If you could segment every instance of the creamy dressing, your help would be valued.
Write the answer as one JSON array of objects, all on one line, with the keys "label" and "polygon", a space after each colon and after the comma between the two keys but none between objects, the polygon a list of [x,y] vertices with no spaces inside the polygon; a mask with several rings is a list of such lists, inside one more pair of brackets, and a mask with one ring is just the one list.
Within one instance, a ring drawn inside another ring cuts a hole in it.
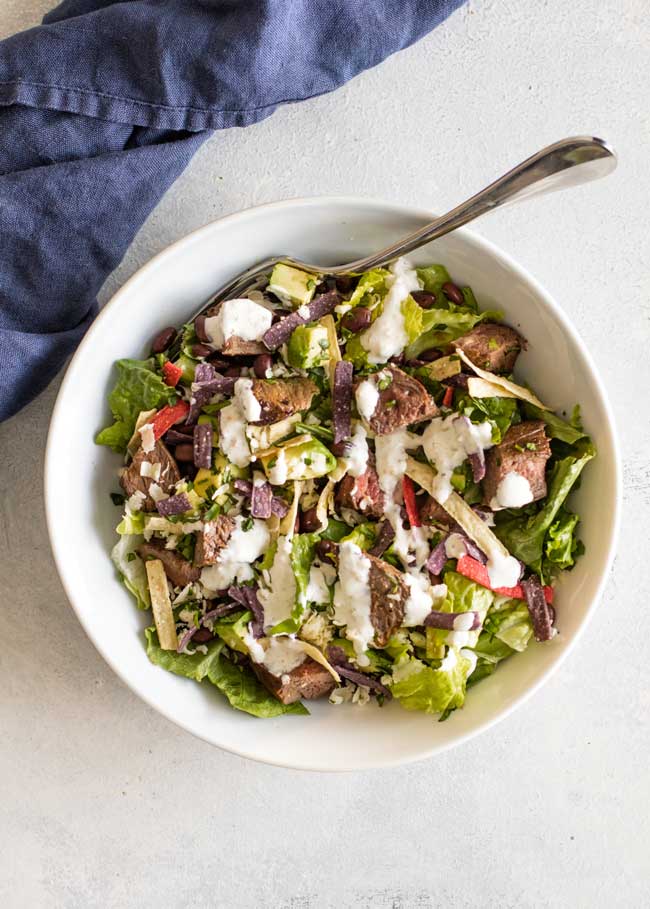
[{"label": "creamy dressing", "polygon": [[263,575],[264,585],[259,588],[258,598],[264,609],[264,628],[268,629],[290,618],[296,596],[296,583],[290,560],[292,546],[290,538],[281,536],[278,540],[277,548],[271,569]]},{"label": "creamy dressing", "polygon": [[312,565],[310,569],[309,579],[306,591],[306,598],[307,602],[319,604],[330,604],[330,593],[326,579],[322,567]]},{"label": "creamy dressing", "polygon": [[226,457],[238,467],[245,467],[250,463],[251,455],[246,434],[246,423],[239,408],[234,402],[219,411],[219,423],[220,427],[219,442],[220,447]]},{"label": "creamy dressing", "polygon": [[288,472],[288,467],[286,459],[286,454],[284,449],[279,449],[275,457],[275,465],[268,471],[269,482],[273,485],[279,486],[283,485],[287,482]]},{"label": "creamy dressing", "polygon": [[234,517],[235,527],[226,545],[219,553],[217,563],[203,568],[201,572],[201,582],[208,591],[224,590],[237,579],[242,580],[251,578],[252,572],[250,565],[267,550],[270,540],[270,535],[266,524],[263,520],[253,519],[253,523],[249,530],[244,530],[242,525],[246,519],[242,514]]},{"label": "creamy dressing", "polygon": [[444,659],[443,659],[439,668],[439,671],[450,672],[456,666],[457,662],[457,656],[456,652],[453,648],[449,648],[448,652]]},{"label": "creamy dressing", "polygon": [[374,383],[369,379],[364,379],[358,386],[355,393],[356,405],[360,416],[368,423],[374,414],[379,400],[379,393]]},{"label": "creamy dressing", "polygon": [[311,313],[310,308],[308,304],[303,304],[296,310],[299,316],[306,321],[310,321]]},{"label": "creamy dressing", "polygon": [[371,619],[371,593],[369,583],[370,562],[359,547],[350,541],[345,541],[339,545],[339,578],[334,589],[334,623],[339,626],[346,626],[345,637],[353,643],[358,666],[365,666],[369,664],[369,660],[365,653],[374,637],[374,630]]},{"label": "creamy dressing", "polygon": [[361,423],[357,422],[354,427],[353,433],[349,442],[349,449],[343,459],[345,463],[347,473],[356,478],[365,473],[367,466],[369,454],[369,450],[367,442],[366,431]]},{"label": "creamy dressing", "polygon": [[467,674],[468,678],[474,671],[476,667],[477,663],[477,654],[472,650],[463,649],[459,651],[461,656],[470,663],[470,665]]},{"label": "creamy dressing", "polygon": [[420,443],[420,439],[412,435],[403,427],[394,432],[376,437],[375,443],[376,467],[380,485],[385,497],[385,515],[392,527],[395,534],[393,548],[405,567],[409,564],[409,550],[414,549],[418,568],[425,562],[429,554],[429,548],[423,528],[404,529],[403,524],[401,506],[402,495],[401,486],[407,463],[407,449],[416,447]]},{"label": "creamy dressing", "polygon": [[300,642],[288,636],[274,636],[269,639],[263,662],[266,669],[275,676],[282,676],[289,673],[305,661],[306,655]]},{"label": "creamy dressing", "polygon": [[238,378],[234,386],[233,401],[243,418],[248,422],[257,422],[261,417],[261,406],[253,392],[253,381],[249,378]]},{"label": "creamy dressing", "polygon": [[423,624],[424,620],[432,608],[432,599],[430,591],[431,586],[427,578],[421,574],[405,573],[404,579],[409,589],[409,594],[405,606],[405,612],[402,624],[406,627],[418,626]]},{"label": "creamy dressing", "polygon": [[228,339],[235,336],[247,341],[260,340],[266,331],[272,326],[272,312],[267,308],[248,298],[229,300],[222,303],[216,315],[205,319],[204,330],[211,343],[218,349],[222,348]]},{"label": "creamy dressing", "polygon": [[433,482],[434,497],[442,504],[452,492],[451,479],[454,470],[462,464],[470,454],[477,453],[479,449],[488,449],[492,447],[492,436],[491,425],[488,421],[478,424],[473,424],[463,419],[459,419],[456,414],[432,419],[422,436],[422,444],[426,455],[430,463],[435,466],[437,474]]},{"label": "creamy dressing", "polygon": [[495,495],[490,502],[490,507],[493,511],[505,508],[516,508],[521,507],[533,501],[533,494],[529,482],[526,477],[512,470],[506,474],[499,483]]},{"label": "creamy dressing", "polygon": [[521,566],[518,560],[510,555],[505,556],[495,550],[488,554],[488,560],[486,566],[491,586],[495,588],[506,587],[513,587],[518,584],[521,573]]},{"label": "creamy dressing", "polygon": [[392,274],[387,280],[389,290],[384,300],[382,312],[369,328],[360,337],[361,344],[368,353],[368,362],[373,363],[385,363],[393,356],[400,355],[409,342],[402,311],[402,303],[412,292],[420,289],[420,283],[415,270],[406,258],[400,258],[389,267]]}]

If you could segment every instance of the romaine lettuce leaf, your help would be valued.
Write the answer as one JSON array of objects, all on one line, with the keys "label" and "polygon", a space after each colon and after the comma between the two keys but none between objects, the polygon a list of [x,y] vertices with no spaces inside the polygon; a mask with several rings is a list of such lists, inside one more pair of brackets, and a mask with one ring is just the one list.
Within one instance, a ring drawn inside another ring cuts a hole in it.
[{"label": "romaine lettuce leaf", "polygon": [[143,560],[137,554],[135,550],[143,541],[143,537],[139,535],[123,534],[111,552],[111,558],[125,586],[134,597],[139,609],[148,610],[151,605],[146,571]]},{"label": "romaine lettuce leaf", "polygon": [[294,634],[299,630],[307,605],[307,588],[309,583],[310,569],[314,559],[315,544],[321,538],[316,534],[295,534],[291,541],[291,548],[289,559],[295,580],[296,594],[294,606],[292,610],[291,618],[277,624],[271,630],[271,634]]},{"label": "romaine lettuce leaf", "polygon": [[482,632],[474,651],[477,656],[476,667],[467,682],[467,687],[471,687],[494,672],[500,662],[516,652],[504,642],[487,632]]},{"label": "romaine lettuce leaf", "polygon": [[154,358],[145,360],[123,359],[117,361],[115,365],[118,372],[118,381],[109,396],[109,403],[115,422],[98,433],[95,439],[97,444],[110,446],[115,452],[123,453],[133,433],[139,412],[158,408],[175,400],[175,393],[155,371],[156,362]]},{"label": "romaine lettuce leaf", "polygon": [[207,678],[228,700],[232,707],[257,717],[272,717],[284,714],[308,714],[308,710],[300,702],[290,705],[283,705],[265,689],[248,668],[236,665],[224,655],[225,645],[222,640],[216,639],[205,645],[206,653],[198,651],[191,655],[162,650],[159,646],[155,628],[151,627],[145,630],[147,654],[151,662],[173,673],[198,681],[202,681]]},{"label": "romaine lettuce leaf", "polygon": [[[439,611],[453,613],[475,611],[484,616],[494,601],[494,594],[488,589],[479,585],[455,571],[445,571],[443,581],[447,588],[447,593],[442,603],[436,607]],[[449,640],[449,631],[442,629],[432,628],[427,630],[427,649],[430,654],[439,653],[441,648]],[[472,646],[478,638],[478,631],[467,633],[472,636],[469,640],[468,646]]]},{"label": "romaine lettuce leaf", "polygon": [[252,613],[247,610],[243,612],[231,614],[224,617],[215,622],[214,627],[214,632],[233,650],[243,653],[248,654],[249,650],[244,642],[244,638],[248,631],[248,624],[252,618]]},{"label": "romaine lettuce leaf", "polygon": [[466,684],[471,662],[453,648],[439,668],[435,669],[414,658],[403,660],[394,667],[391,691],[393,695],[405,709],[421,711],[432,714],[443,713],[461,707],[464,703]]},{"label": "romaine lettuce leaf", "polygon": [[508,516],[498,519],[494,529],[496,534],[512,555],[519,559],[542,576],[542,559],[546,534],[584,467],[597,453],[590,440],[582,440],[574,446],[574,453],[556,461],[551,471],[547,496],[538,512],[532,515]]},{"label": "romaine lettuce leaf", "polygon": [[145,515],[141,510],[129,513],[125,513],[115,531],[120,535],[142,535],[144,531]]}]

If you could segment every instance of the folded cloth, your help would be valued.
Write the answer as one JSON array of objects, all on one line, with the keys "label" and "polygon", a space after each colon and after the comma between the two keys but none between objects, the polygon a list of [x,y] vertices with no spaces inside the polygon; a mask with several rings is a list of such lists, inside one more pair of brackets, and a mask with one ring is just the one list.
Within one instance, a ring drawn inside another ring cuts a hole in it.
[{"label": "folded cloth", "polygon": [[0,386],[0,420],[14,414],[46,386],[81,339],[96,313],[98,290],[122,258],[136,231],[212,130],[252,124],[270,115],[278,106],[328,92],[426,34],[465,0],[97,0],[67,0],[46,16],[42,25],[0,42],[0,358],[4,378]]}]

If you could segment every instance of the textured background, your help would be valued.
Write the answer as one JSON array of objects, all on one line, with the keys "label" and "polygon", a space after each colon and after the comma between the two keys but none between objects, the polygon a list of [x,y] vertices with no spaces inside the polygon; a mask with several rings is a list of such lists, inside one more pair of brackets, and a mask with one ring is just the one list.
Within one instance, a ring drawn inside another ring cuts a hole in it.
[{"label": "textured background", "polygon": [[[609,138],[620,154],[620,170],[601,184],[494,214],[478,228],[530,269],[567,308],[602,372],[616,412],[625,462],[625,514],[619,554],[602,604],[576,652],[527,707],[459,750],[404,769],[335,776],[289,772],[244,761],[197,741],[151,711],[120,683],[87,641],[63,595],[50,555],[42,502],[42,456],[56,386],[0,429],[0,586],[3,592],[0,666],[0,899],[6,907],[277,907],[281,909],[473,907],[640,907],[650,904],[648,841],[650,666],[645,650],[648,638],[650,475],[648,410],[650,307],[648,52],[650,33],[644,0],[548,0],[544,3],[474,0],[433,35],[333,94],[279,112],[260,126],[218,134],[207,144],[142,229],[122,265],[106,284],[104,299],[156,252],[197,226],[242,207],[290,196],[343,193],[374,195],[442,210],[546,142],[582,131]],[[50,5],[42,0],[0,0],[0,35],[33,25]]]}]

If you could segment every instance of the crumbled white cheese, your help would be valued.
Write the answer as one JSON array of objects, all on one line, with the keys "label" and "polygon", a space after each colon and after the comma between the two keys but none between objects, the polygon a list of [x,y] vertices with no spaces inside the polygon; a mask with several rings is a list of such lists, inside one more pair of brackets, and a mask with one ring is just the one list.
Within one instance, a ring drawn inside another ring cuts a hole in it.
[{"label": "crumbled white cheese", "polygon": [[339,626],[346,626],[345,637],[353,643],[358,664],[364,666],[369,664],[369,660],[365,653],[374,637],[374,629],[371,619],[371,593],[369,583],[370,562],[359,547],[350,541],[344,541],[339,546],[339,579],[335,585],[334,598],[334,623]]},{"label": "crumbled white cheese", "polygon": [[206,318],[204,325],[205,334],[217,349],[221,349],[229,338],[237,337],[247,341],[260,340],[266,331],[272,326],[272,312],[267,308],[248,298],[241,299],[229,300],[222,303],[216,315]]},{"label": "crumbled white cheese", "polygon": [[263,664],[272,675],[279,677],[290,672],[305,661],[306,657],[301,642],[289,636],[280,635],[269,638],[265,652]]},{"label": "crumbled white cheese", "polygon": [[355,394],[356,405],[360,416],[368,423],[375,412],[379,398],[379,393],[376,386],[372,380],[368,379],[364,379],[357,387]]},{"label": "crumbled white cheese", "polygon": [[[126,501],[125,505],[127,513],[131,513],[142,510],[142,506],[147,496],[141,490],[136,490]],[[153,499],[152,488],[155,484],[151,484],[149,491],[149,493]]]},{"label": "crumbled white cheese", "polygon": [[149,487],[148,493],[152,500],[156,503],[168,497],[166,493],[162,489],[156,482],[152,482]]},{"label": "crumbled white cheese", "polygon": [[145,460],[143,460],[140,465],[140,476],[144,478],[149,478],[155,481],[159,481],[161,472],[161,464],[158,462],[152,462]]},{"label": "crumbled white cheese", "polygon": [[297,311],[298,315],[303,319],[308,322],[311,317],[311,313],[310,308],[308,304],[302,304]]},{"label": "crumbled white cheese", "polygon": [[286,454],[284,449],[279,449],[274,457],[275,457],[275,462],[268,472],[269,481],[272,485],[279,486],[283,485],[287,482],[288,472],[288,467],[286,459]]},{"label": "crumbled white cheese", "polygon": [[360,337],[361,344],[368,353],[368,362],[373,363],[385,363],[392,357],[401,354],[409,342],[402,309],[402,303],[412,292],[420,289],[420,284],[416,271],[405,258],[400,258],[390,267],[391,277],[387,279],[389,290],[383,302],[382,312],[369,328]]},{"label": "crumbled white cheese", "polygon": [[514,471],[510,471],[502,478],[497,487],[496,493],[490,502],[490,508],[494,511],[506,508],[516,508],[521,507],[533,501],[533,494],[529,482],[526,477]]},{"label": "crumbled white cheese", "polygon": [[146,423],[141,426],[139,430],[142,442],[142,448],[145,453],[148,453],[154,450],[156,441],[154,434],[153,423]]}]

